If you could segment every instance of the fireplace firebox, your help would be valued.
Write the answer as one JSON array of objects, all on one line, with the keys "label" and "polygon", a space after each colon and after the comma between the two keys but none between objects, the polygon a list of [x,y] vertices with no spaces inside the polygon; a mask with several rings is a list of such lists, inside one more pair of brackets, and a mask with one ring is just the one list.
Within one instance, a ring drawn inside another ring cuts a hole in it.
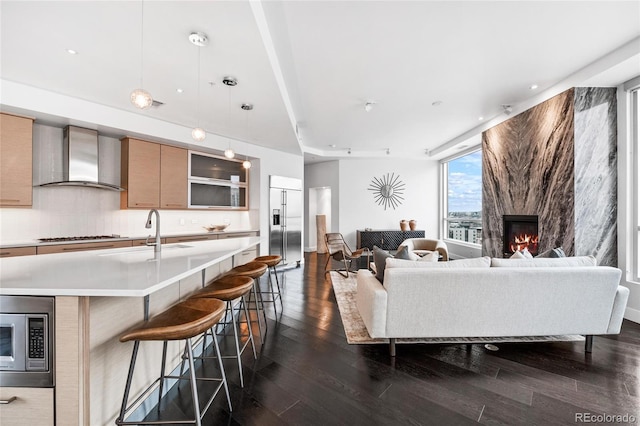
[{"label": "fireplace firebox", "polygon": [[538,215],[503,215],[503,254],[505,258],[511,256],[514,252],[526,249],[534,256],[538,254],[538,244],[539,240],[538,227]]}]

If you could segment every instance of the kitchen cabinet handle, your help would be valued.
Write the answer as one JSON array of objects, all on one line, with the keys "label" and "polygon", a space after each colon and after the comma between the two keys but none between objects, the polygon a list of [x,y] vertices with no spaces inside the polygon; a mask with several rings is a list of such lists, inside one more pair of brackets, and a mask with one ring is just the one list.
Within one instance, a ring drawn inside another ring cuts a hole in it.
[{"label": "kitchen cabinet handle", "polygon": [[11,254],[11,251],[8,251],[4,252],[0,252],[0,256],[6,256]]},{"label": "kitchen cabinet handle", "polygon": [[16,400],[17,398],[18,397],[14,396],[10,398],[5,400],[0,400],[0,404],[9,404]]},{"label": "kitchen cabinet handle", "polygon": [[156,204],[152,203],[135,203],[136,206],[148,207],[152,207]]},{"label": "kitchen cabinet handle", "polygon": [[201,241],[208,240],[208,237],[200,237],[198,238],[189,238],[179,239],[176,241],[181,242],[197,241]]},{"label": "kitchen cabinet handle", "polygon": [[182,207],[183,205],[179,203],[166,203],[165,206],[168,207]]},{"label": "kitchen cabinet handle", "polygon": [[20,200],[18,199],[0,199],[0,202],[20,202]]},{"label": "kitchen cabinet handle", "polygon": [[63,251],[80,251],[94,249],[112,248],[115,247],[112,243],[108,245],[84,246],[75,248],[63,248]]}]

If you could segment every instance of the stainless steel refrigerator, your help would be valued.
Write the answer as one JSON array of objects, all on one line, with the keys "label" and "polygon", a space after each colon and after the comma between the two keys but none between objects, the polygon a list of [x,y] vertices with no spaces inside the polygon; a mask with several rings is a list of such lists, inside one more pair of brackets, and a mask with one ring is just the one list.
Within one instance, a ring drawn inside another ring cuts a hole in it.
[{"label": "stainless steel refrigerator", "polygon": [[294,263],[299,266],[302,256],[302,212],[303,208],[302,189],[302,183],[301,179],[270,175],[270,236],[269,249],[271,255],[280,255],[283,259],[283,264],[290,264]]}]

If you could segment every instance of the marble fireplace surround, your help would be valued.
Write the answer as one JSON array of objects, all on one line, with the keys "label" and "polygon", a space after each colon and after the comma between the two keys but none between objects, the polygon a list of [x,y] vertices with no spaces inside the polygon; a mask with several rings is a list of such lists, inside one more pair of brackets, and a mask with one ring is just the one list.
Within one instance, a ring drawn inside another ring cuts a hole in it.
[{"label": "marble fireplace surround", "polygon": [[482,136],[483,158],[483,256],[503,257],[503,215],[537,215],[539,222],[539,252],[560,246],[569,255],[594,255],[601,265],[617,266],[617,159],[616,88],[587,88],[580,87],[570,89],[484,132]]}]

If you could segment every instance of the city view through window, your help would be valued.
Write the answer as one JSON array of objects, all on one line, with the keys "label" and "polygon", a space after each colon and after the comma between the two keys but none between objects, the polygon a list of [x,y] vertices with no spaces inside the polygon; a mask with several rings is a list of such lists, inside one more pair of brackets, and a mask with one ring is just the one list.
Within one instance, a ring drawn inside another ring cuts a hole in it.
[{"label": "city view through window", "polygon": [[479,150],[447,162],[447,217],[445,221],[447,231],[446,236],[450,239],[458,240],[481,245],[482,237],[482,154]]}]

